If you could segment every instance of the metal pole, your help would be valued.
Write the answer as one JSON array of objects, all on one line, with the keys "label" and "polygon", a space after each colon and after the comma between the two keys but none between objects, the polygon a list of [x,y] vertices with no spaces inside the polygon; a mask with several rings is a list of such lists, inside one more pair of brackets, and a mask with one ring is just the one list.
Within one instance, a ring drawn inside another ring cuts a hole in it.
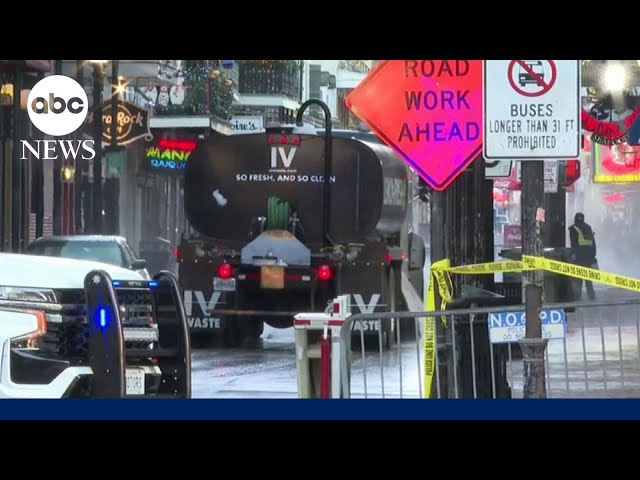
[{"label": "metal pole", "polygon": [[[86,199],[88,180],[88,169],[89,161],[85,159],[79,158],[74,161],[75,171],[73,183],[74,187],[74,217],[75,225],[72,227],[74,232],[86,233],[86,211],[83,212],[83,204],[86,205],[83,200],[84,195]],[[84,85],[84,68],[83,61],[77,59],[76,64],[76,79],[80,85]],[[75,133],[77,139],[81,139],[86,127],[87,123],[84,123],[80,130]],[[82,174],[86,171],[86,175]]]},{"label": "metal pole", "polygon": [[[105,180],[106,194],[106,201],[105,209],[107,214],[106,219],[106,227],[109,234],[117,234],[119,229],[119,210],[118,206],[119,196],[119,178],[110,178]],[[111,137],[110,141],[112,153],[115,153],[118,147],[117,142],[117,119],[119,95],[118,91],[119,81],[119,60],[112,60],[111,83],[112,88],[111,109]]]},{"label": "metal pole", "polygon": [[[430,196],[430,248],[431,264],[446,258],[445,233],[445,192],[432,190]],[[442,368],[443,372],[437,371],[433,381],[435,381],[437,375],[440,386],[440,396],[443,398],[453,398],[449,391],[449,386],[448,375],[451,357],[451,343],[447,336],[447,332],[439,317],[435,318],[436,343],[441,351],[436,353],[439,357],[438,366]],[[438,288],[435,288],[436,298],[436,305],[440,305],[441,299],[438,293]],[[435,281],[434,277],[430,275],[429,282]],[[437,389],[432,385],[431,391],[435,393]]]},{"label": "metal pole", "polygon": [[0,252],[4,251],[5,242],[5,224],[6,220],[5,211],[5,204],[6,200],[5,195],[5,168],[8,163],[8,159],[6,159],[6,124],[7,118],[5,114],[6,109],[0,109]]},{"label": "metal pole", "polygon": [[[524,398],[546,398],[545,372],[544,353],[548,340],[542,338],[542,329],[539,313],[542,307],[544,272],[540,270],[523,271],[523,284],[525,300],[526,326],[526,336],[519,342],[523,352]],[[537,213],[544,213],[544,162],[536,160],[522,161],[522,183],[521,214],[523,230],[523,255],[542,257],[544,253],[543,246],[542,227],[543,219],[537,218]]]},{"label": "metal pole", "polygon": [[317,99],[310,99],[303,103],[296,115],[296,125],[300,127],[304,125],[303,120],[304,111],[311,105],[317,105],[321,107],[325,116],[325,141],[324,164],[323,201],[323,242],[327,245],[333,245],[330,235],[331,199],[330,181],[332,172],[332,144],[331,135],[332,131],[331,114],[330,110],[327,104]]},{"label": "metal pole", "polygon": [[[41,160],[36,159],[36,161],[32,163],[32,200],[34,203],[36,219],[35,234],[35,238],[39,238],[43,235],[44,207],[44,166]],[[31,134],[32,138],[43,139],[43,134],[32,127],[31,130]],[[44,78],[44,72],[37,75],[37,82]]]},{"label": "metal pole", "polygon": [[102,135],[103,131],[101,102],[102,92],[104,88],[103,77],[103,64],[94,62],[93,69],[93,134],[95,153],[93,165],[92,204],[89,214],[93,228],[91,233],[101,234],[103,229],[103,217],[102,212],[103,208],[102,181]]},{"label": "metal pole", "polygon": [[111,83],[112,88],[111,109],[112,120],[111,123],[111,146],[114,150],[117,146],[117,124],[118,100],[118,89],[119,79],[118,81],[119,61],[117,60],[112,60]]},{"label": "metal pole", "polygon": [[[61,178],[62,157],[59,153],[59,147],[56,145],[56,151],[58,154],[53,161],[53,199],[52,220],[53,234],[58,235],[62,234],[62,190],[63,190]],[[54,71],[55,75],[62,75],[62,60],[54,60]]]},{"label": "metal pole", "polygon": [[302,100],[304,93],[304,60],[299,60],[299,70],[300,74],[299,85],[300,88],[299,93],[299,101],[303,101]]},{"label": "metal pole", "polygon": [[11,251],[19,253],[22,249],[22,217],[23,211],[22,198],[23,176],[22,161],[20,157],[20,147],[22,115],[20,108],[20,93],[22,89],[23,79],[23,72],[17,68],[15,72],[14,80],[12,145],[13,158],[12,179],[12,200]]}]

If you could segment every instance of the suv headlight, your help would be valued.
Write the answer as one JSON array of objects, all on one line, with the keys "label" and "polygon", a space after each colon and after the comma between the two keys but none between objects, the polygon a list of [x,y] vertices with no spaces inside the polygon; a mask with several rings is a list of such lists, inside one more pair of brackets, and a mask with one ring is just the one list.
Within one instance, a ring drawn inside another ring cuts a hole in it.
[{"label": "suv headlight", "polygon": [[53,304],[58,303],[54,291],[49,289],[23,287],[18,287],[0,286],[0,300],[21,302],[38,303],[48,303]]},{"label": "suv headlight", "polygon": [[38,342],[39,338],[45,335],[47,331],[47,326],[46,315],[43,311],[35,310],[15,310],[25,316],[30,314],[31,318],[25,318],[19,323],[15,325],[18,330],[21,325],[23,331],[17,332],[15,337],[9,339],[11,348],[38,348]]}]

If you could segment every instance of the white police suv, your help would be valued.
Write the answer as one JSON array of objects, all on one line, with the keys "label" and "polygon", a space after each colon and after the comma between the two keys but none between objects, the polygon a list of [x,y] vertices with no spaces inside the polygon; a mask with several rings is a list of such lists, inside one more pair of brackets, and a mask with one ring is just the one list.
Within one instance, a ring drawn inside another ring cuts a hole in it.
[{"label": "white police suv", "polygon": [[175,279],[167,272],[150,281],[132,270],[90,261],[18,254],[0,253],[0,398],[164,397],[185,398],[191,395],[190,348],[184,310]]}]

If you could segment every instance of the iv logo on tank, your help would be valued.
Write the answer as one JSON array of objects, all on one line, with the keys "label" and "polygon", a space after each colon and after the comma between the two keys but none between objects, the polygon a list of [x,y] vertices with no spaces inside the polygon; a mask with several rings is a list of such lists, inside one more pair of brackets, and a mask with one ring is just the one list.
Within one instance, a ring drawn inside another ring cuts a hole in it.
[{"label": "iv logo on tank", "polygon": [[371,72],[345,99],[346,107],[377,134],[383,141],[397,152],[435,190],[444,190],[482,151],[482,60],[387,60],[379,63]]},{"label": "iv logo on tank", "polygon": [[283,172],[297,171],[291,168],[297,149],[295,146],[291,146],[288,150],[283,146],[271,146],[271,154],[270,161],[271,171],[277,172],[281,171],[279,168],[278,164],[279,160],[284,167]]}]

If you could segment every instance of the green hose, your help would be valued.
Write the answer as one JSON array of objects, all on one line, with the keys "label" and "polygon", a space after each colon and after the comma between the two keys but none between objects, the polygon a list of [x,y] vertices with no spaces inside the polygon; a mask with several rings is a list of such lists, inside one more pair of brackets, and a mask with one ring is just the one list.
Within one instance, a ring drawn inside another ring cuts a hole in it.
[{"label": "green hose", "polygon": [[267,220],[266,230],[288,230],[289,226],[289,220],[291,213],[291,205],[286,201],[274,196],[268,197]]}]

